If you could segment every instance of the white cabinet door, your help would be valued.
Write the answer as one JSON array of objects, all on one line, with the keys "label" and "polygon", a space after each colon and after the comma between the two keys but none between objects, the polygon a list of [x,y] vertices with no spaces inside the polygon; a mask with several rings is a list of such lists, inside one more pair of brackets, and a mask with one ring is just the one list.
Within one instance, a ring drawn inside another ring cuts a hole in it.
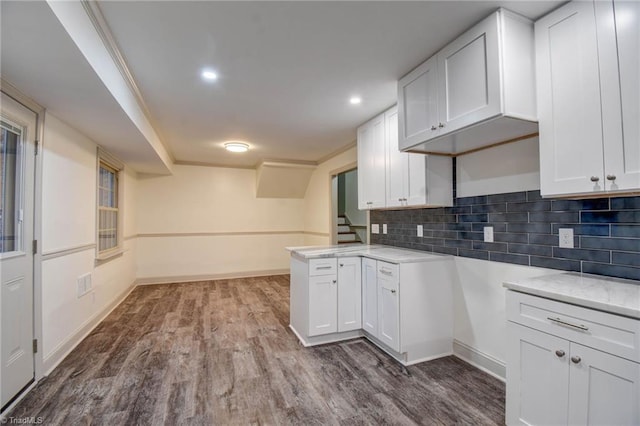
[{"label": "white cabinet door", "polygon": [[580,345],[571,342],[571,357],[568,424],[585,425],[640,425],[640,364]]},{"label": "white cabinet door", "polygon": [[539,116],[541,194],[548,195],[595,192],[604,190],[601,105],[600,100],[600,82],[594,6],[592,2],[574,1],[544,17],[535,23],[538,118]]},{"label": "white cabinet door", "polygon": [[402,78],[398,83],[399,134],[399,146],[404,149],[423,141],[430,139],[438,135],[440,131],[438,124],[439,117],[438,108],[438,91],[437,58],[434,56]]},{"label": "white cabinet door", "polygon": [[362,126],[358,130],[358,197],[359,209],[368,209],[385,207],[385,182],[386,155],[384,114],[381,114]]},{"label": "white cabinet door", "polygon": [[321,276],[309,276],[309,299],[308,303],[309,309],[309,329],[308,336],[314,336],[337,332],[337,279],[336,275],[325,275]]},{"label": "white cabinet door", "polygon": [[450,132],[485,120],[501,113],[502,109],[500,91],[500,56],[498,36],[498,27],[500,14],[493,14],[478,24],[441,50],[437,55],[439,83],[438,108],[440,118],[437,125],[441,128],[441,133]]},{"label": "white cabinet door", "polygon": [[385,262],[377,261],[378,272],[377,276],[378,292],[378,311],[379,333],[378,338],[384,343],[392,349],[398,352],[400,351],[400,343],[399,339],[400,335],[399,288],[398,265],[388,264]]},{"label": "white cabinet door", "polygon": [[360,257],[338,258],[338,332],[356,330],[362,328],[362,309],[361,262]]},{"label": "white cabinet door", "polygon": [[640,1],[620,1],[595,1],[596,13],[602,108],[602,116],[604,152],[605,190],[615,191],[634,190],[640,188],[640,114],[640,63],[639,59],[640,41]]},{"label": "white cabinet door", "polygon": [[386,147],[386,207],[394,207],[406,205],[406,200],[407,196],[406,192],[408,176],[408,154],[398,150],[398,115],[397,108],[393,108],[385,113]]},{"label": "white cabinet door", "polygon": [[362,260],[362,328],[369,333],[376,337],[378,336],[378,296],[377,283],[376,260],[364,258]]},{"label": "white cabinet door", "polygon": [[558,425],[567,424],[568,389],[569,385],[569,364],[570,346],[568,341],[530,328],[521,326],[509,321],[507,325],[508,330],[507,343],[507,378],[506,423],[510,425]]}]

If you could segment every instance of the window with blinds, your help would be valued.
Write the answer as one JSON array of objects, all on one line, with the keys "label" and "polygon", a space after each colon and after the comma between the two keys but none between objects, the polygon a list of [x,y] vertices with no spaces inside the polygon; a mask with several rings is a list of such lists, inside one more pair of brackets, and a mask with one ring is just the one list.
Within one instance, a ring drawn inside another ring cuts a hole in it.
[{"label": "window with blinds", "polygon": [[119,225],[118,180],[119,170],[100,160],[98,183],[98,253],[105,252],[119,247]]}]

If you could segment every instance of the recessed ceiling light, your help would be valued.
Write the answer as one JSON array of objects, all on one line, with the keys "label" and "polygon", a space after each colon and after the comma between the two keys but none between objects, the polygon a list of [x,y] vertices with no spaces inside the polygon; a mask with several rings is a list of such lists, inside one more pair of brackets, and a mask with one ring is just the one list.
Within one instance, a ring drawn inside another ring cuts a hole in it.
[{"label": "recessed ceiling light", "polygon": [[201,74],[202,78],[207,81],[213,81],[217,80],[218,76],[216,72],[210,69],[204,69]]},{"label": "recessed ceiling light", "polygon": [[349,100],[350,104],[355,105],[357,105],[361,103],[362,101],[362,99],[358,96],[352,96]]},{"label": "recessed ceiling light", "polygon": [[231,152],[238,153],[240,153],[248,151],[249,147],[248,143],[234,141],[232,142],[228,142],[224,144],[225,149]]}]

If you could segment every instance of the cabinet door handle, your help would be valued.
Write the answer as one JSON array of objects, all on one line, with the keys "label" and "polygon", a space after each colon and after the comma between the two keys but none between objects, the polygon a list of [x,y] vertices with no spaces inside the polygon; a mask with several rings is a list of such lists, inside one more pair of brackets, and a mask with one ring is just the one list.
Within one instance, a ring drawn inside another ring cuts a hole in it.
[{"label": "cabinet door handle", "polygon": [[344,264],[341,264],[338,266],[343,267],[344,267]]},{"label": "cabinet door handle", "polygon": [[616,178],[616,176],[614,175],[608,175],[607,174],[606,179],[610,181],[614,181]]},{"label": "cabinet door handle", "polygon": [[403,201],[403,198],[398,198],[398,201],[401,202]]},{"label": "cabinet door handle", "polygon": [[332,280],[332,283],[335,284],[337,283],[337,280]]},{"label": "cabinet door handle", "polygon": [[397,293],[396,292],[396,290],[393,290],[393,289],[389,291],[393,294]]},{"label": "cabinet door handle", "polygon": [[317,266],[316,269],[319,270],[324,270],[333,268],[329,265],[327,266]]},{"label": "cabinet door handle", "polygon": [[581,358],[578,356],[573,356],[572,355],[571,360],[574,364],[577,364],[581,362]]},{"label": "cabinet door handle", "polygon": [[556,350],[555,353],[557,357],[561,358],[565,356],[565,351],[561,350]]},{"label": "cabinet door handle", "polygon": [[597,182],[601,179],[597,176],[591,176],[590,180],[593,182]]},{"label": "cabinet door handle", "polygon": [[367,204],[368,205],[374,204],[373,203],[369,201],[365,203]]},{"label": "cabinet door handle", "polygon": [[573,324],[565,321],[560,318],[547,317],[547,319],[551,321],[562,325],[572,327],[583,331],[587,331],[590,329],[586,326]]},{"label": "cabinet door handle", "polygon": [[392,272],[389,270],[383,269],[380,269],[380,272],[385,275],[390,275],[388,276],[392,275]]},{"label": "cabinet door handle", "polygon": [[438,127],[440,128],[444,128],[445,126],[445,124],[441,123],[439,123]]},{"label": "cabinet door handle", "polygon": [[432,131],[438,130],[436,129],[438,128],[434,125],[432,125],[430,129]]}]

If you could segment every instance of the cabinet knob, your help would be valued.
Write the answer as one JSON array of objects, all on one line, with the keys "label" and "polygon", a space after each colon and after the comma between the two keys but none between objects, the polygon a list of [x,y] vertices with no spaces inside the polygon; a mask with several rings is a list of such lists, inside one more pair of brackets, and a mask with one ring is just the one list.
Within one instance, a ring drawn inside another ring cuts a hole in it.
[{"label": "cabinet knob", "polygon": [[440,128],[444,128],[445,126],[445,124],[441,123],[439,123],[438,127]]},{"label": "cabinet knob", "polygon": [[341,267],[342,267],[345,265],[343,264],[338,265]]},{"label": "cabinet knob", "polygon": [[438,130],[436,129],[438,128],[434,125],[432,125],[430,129],[432,131]]},{"label": "cabinet knob", "polygon": [[573,356],[572,355],[571,360],[574,364],[577,364],[581,362],[581,358],[578,356]]},{"label": "cabinet knob", "polygon": [[332,283],[335,284],[337,283],[337,280],[332,280]]},{"label": "cabinet knob", "polygon": [[398,198],[398,201],[401,202],[403,201],[403,198]]},{"label": "cabinet knob", "polygon": [[396,290],[391,290],[391,293],[394,294],[396,293]]},{"label": "cabinet knob", "polygon": [[556,350],[555,353],[557,357],[561,358],[565,356],[565,351],[561,350]]},{"label": "cabinet knob", "polygon": [[593,182],[597,182],[601,179],[597,176],[591,176],[590,180]]},{"label": "cabinet knob", "polygon": [[614,175],[608,175],[607,174],[606,179],[610,181],[614,181],[616,178],[616,176]]}]

